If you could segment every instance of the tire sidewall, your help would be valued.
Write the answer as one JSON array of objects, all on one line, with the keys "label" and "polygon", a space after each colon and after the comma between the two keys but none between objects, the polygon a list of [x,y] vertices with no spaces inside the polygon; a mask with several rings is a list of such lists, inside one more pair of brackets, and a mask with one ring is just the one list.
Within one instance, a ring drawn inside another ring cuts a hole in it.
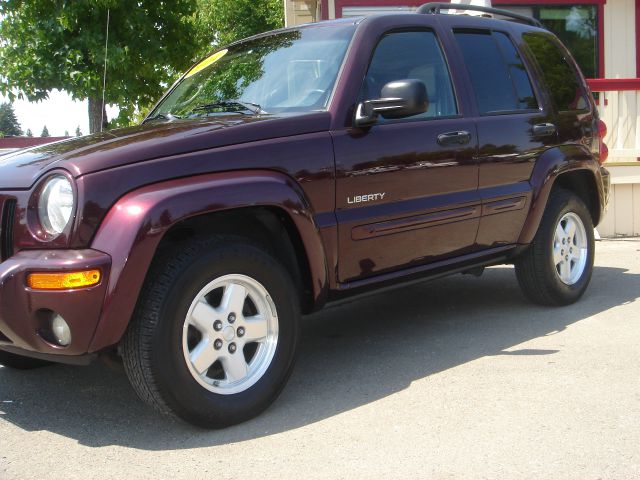
[{"label": "tire sidewall", "polygon": [[[595,248],[594,229],[590,214],[584,204],[574,196],[563,192],[558,206],[548,218],[544,225],[545,233],[543,240],[545,266],[544,270],[548,281],[552,286],[552,291],[557,302],[561,304],[573,303],[582,295],[588,286],[592,275],[594,260]],[[583,272],[579,280],[570,286],[561,280],[557,272],[553,257],[553,245],[556,227],[563,216],[571,212],[576,214],[582,222],[585,229],[587,241],[587,258]]]},{"label": "tire sidewall", "polygon": [[[294,286],[284,268],[255,246],[246,245],[239,248],[221,246],[200,256],[177,273],[161,307],[152,350],[154,374],[168,404],[181,416],[194,419],[199,423],[213,422],[219,426],[234,424],[256,415],[266,408],[277,396],[284,386],[292,368],[298,339],[298,318]],[[241,274],[255,279],[265,287],[276,306],[278,321],[278,340],[274,356],[265,374],[253,385],[242,392],[228,395],[211,392],[202,386],[192,375],[185,361],[182,342],[183,328],[189,308],[200,291],[212,280],[228,274]]]}]

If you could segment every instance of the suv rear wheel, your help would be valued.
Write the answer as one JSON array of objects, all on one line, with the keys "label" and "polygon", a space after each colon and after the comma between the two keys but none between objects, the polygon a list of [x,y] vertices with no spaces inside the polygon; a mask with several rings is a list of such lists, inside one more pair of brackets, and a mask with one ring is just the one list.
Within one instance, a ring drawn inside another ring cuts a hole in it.
[{"label": "suv rear wheel", "polygon": [[221,236],[192,242],[178,251],[167,251],[155,261],[142,294],[134,317],[122,345],[125,369],[134,388],[142,399],[163,413],[172,413],[195,425],[211,428],[221,428],[247,420],[259,414],[277,398],[291,373],[297,345],[299,316],[297,291],[286,269],[264,250],[240,238]]},{"label": "suv rear wheel", "polygon": [[580,298],[588,286],[592,274],[595,246],[592,220],[588,210],[581,199],[571,192],[559,188],[553,190],[539,228],[531,246],[515,263],[517,277],[523,293],[533,302],[544,305],[565,305],[573,303]]}]

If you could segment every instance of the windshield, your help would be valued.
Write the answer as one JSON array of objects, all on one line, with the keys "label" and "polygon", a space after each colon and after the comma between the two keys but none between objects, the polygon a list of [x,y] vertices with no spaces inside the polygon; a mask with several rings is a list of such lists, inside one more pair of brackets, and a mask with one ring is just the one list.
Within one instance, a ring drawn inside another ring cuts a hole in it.
[{"label": "windshield", "polygon": [[338,72],[354,30],[353,26],[305,28],[271,35],[240,43],[214,53],[193,67],[167,97],[157,106],[148,119],[170,120],[176,118],[190,118],[232,112],[240,114],[258,113],[305,112],[325,109],[337,78]]}]

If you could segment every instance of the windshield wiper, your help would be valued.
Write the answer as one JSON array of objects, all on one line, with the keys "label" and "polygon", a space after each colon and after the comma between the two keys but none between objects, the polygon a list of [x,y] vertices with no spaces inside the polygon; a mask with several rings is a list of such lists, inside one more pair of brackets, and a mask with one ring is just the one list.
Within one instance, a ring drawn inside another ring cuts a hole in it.
[{"label": "windshield wiper", "polygon": [[192,112],[211,110],[218,108],[228,109],[227,111],[242,113],[242,110],[249,111],[254,114],[266,113],[259,104],[244,101],[237,99],[230,99],[228,100],[222,100],[200,105],[193,108]]},{"label": "windshield wiper", "polygon": [[143,121],[142,124],[153,121],[160,120],[172,121],[177,120],[182,118],[182,117],[174,115],[170,113],[166,112],[167,113],[158,113],[157,115],[148,118]]}]

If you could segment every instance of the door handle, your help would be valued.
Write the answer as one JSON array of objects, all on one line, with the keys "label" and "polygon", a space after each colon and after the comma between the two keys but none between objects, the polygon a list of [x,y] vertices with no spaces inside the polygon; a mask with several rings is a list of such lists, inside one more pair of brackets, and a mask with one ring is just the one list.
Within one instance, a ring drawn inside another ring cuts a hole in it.
[{"label": "door handle", "polygon": [[549,136],[555,134],[557,129],[555,125],[550,123],[544,123],[538,124],[533,126],[533,132],[534,136]]},{"label": "door handle", "polygon": [[437,136],[437,143],[442,146],[461,145],[468,144],[471,140],[471,134],[466,131],[456,131],[452,132],[443,133]]}]

